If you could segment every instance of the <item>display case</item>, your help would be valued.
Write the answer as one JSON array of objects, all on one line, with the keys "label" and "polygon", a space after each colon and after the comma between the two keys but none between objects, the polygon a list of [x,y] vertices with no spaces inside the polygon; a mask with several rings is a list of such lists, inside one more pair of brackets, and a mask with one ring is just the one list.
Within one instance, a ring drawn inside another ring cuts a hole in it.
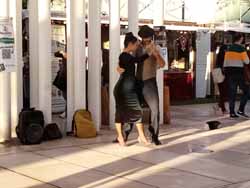
[{"label": "display case", "polygon": [[194,95],[194,77],[195,53],[195,49],[196,33],[192,31],[176,31],[172,30],[166,32],[167,37],[168,57],[168,63],[169,69],[165,73],[164,79],[165,81],[165,85],[170,88],[170,101],[176,101],[193,99]]}]

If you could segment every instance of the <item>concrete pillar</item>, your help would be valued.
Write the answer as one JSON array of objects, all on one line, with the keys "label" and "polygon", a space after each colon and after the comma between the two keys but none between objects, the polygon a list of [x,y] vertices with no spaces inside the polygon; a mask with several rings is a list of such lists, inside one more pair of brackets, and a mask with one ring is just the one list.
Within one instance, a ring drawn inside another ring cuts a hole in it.
[{"label": "concrete pillar", "polygon": [[71,124],[74,111],[81,109],[86,109],[86,66],[85,61],[86,57],[85,50],[85,0],[67,0],[67,88],[67,119],[67,131],[71,131]]},{"label": "concrete pillar", "polygon": [[119,75],[116,70],[119,60],[118,60],[120,52],[120,2],[116,0],[110,0],[110,55],[109,72],[110,76],[109,83],[109,89],[110,107],[109,105],[110,111],[110,127],[112,128],[114,127],[115,119],[115,102],[113,94],[113,90],[116,83],[118,79]]},{"label": "concrete pillar", "polygon": [[138,34],[138,21],[139,13],[138,8],[139,4],[138,0],[128,0],[128,27],[130,32],[134,32],[133,33],[136,37]]},{"label": "concrete pillar", "polygon": [[[7,141],[11,139],[11,108],[10,89],[10,73],[4,72],[0,72],[0,142]],[[8,18],[9,16],[9,0],[0,0],[0,17]]]},{"label": "concrete pillar", "polygon": [[101,1],[97,0],[90,0],[89,3],[89,20],[88,43],[88,96],[88,108],[92,114],[94,121],[95,124],[98,131],[100,130],[101,120],[101,61],[102,57],[101,48],[101,22],[100,17],[101,13]]},{"label": "concrete pillar", "polygon": [[38,3],[38,21],[39,25],[38,36],[39,59],[38,63],[39,71],[39,110],[43,111],[46,123],[51,123],[52,119],[52,98],[51,94],[52,86],[51,73],[52,75],[51,68],[51,33],[50,4],[50,0],[39,0]]},{"label": "concrete pillar", "polygon": [[[164,110],[164,104],[163,100],[164,94],[164,69],[159,69],[157,73],[157,80],[159,96],[160,112],[160,124],[163,124]],[[154,26],[163,26],[164,24],[164,0],[155,0],[154,3],[154,9],[158,11],[154,11],[153,18],[153,22]]]},{"label": "concrete pillar", "polygon": [[18,0],[11,0],[10,3],[10,7],[11,7],[10,11],[10,15],[13,19],[14,36],[15,40],[15,52],[16,56],[15,57],[17,64],[17,68],[16,72],[12,72],[11,75],[11,118],[12,130],[14,130],[18,123],[18,115],[21,110],[23,106],[23,74],[22,67],[23,69],[22,48],[22,2]]},{"label": "concrete pillar", "polygon": [[207,94],[210,94],[210,86],[211,78],[210,80],[211,72],[211,46],[211,32],[210,34],[208,30],[201,30],[197,32],[196,49],[197,49],[196,54],[196,97],[199,98],[205,98]]},{"label": "concrete pillar", "polygon": [[75,110],[80,109],[85,109],[86,107],[86,65],[85,60],[86,56],[85,51],[85,0],[74,0],[74,12],[73,10],[74,15],[74,19],[73,23],[74,29],[74,33],[73,37],[74,37],[73,43],[74,53],[74,69],[75,77],[74,75],[75,91]]},{"label": "concrete pillar", "polygon": [[74,73],[73,75],[74,70],[73,61],[74,63],[74,59],[73,52],[74,54],[73,47],[73,6],[73,2],[72,0],[68,0],[66,1],[67,21],[67,132],[70,132],[72,128],[72,119],[74,111]]},{"label": "concrete pillar", "polygon": [[38,108],[39,104],[39,77],[39,68],[38,64],[39,60],[39,56],[38,51],[39,51],[38,46],[38,30],[39,32],[38,25],[39,27],[38,20],[38,0],[30,0],[28,1],[29,19],[29,58],[30,78],[30,103],[31,107],[33,107]]}]

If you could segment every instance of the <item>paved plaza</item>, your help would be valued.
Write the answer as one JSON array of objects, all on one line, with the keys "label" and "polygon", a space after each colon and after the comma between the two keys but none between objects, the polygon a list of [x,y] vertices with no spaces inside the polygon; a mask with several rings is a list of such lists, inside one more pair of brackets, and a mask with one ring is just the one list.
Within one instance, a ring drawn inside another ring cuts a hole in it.
[{"label": "paved plaza", "polygon": [[[250,188],[250,121],[245,119],[233,120],[219,114],[215,114],[212,108],[213,104],[200,105],[171,106],[172,117],[172,121],[171,125],[163,125],[161,128],[161,134],[160,138],[163,144],[162,146],[158,147],[152,145],[148,146],[144,146],[136,142],[136,131],[130,136],[129,147],[121,147],[111,142],[115,135],[114,131],[103,130],[97,138],[93,139],[80,139],[69,137],[57,141],[44,142],[40,145],[30,146],[23,146],[18,144],[16,140],[8,144],[0,145],[0,182],[1,188]],[[206,125],[206,121],[216,119],[223,122],[219,130],[209,131]],[[247,111],[250,113],[250,104]]]}]

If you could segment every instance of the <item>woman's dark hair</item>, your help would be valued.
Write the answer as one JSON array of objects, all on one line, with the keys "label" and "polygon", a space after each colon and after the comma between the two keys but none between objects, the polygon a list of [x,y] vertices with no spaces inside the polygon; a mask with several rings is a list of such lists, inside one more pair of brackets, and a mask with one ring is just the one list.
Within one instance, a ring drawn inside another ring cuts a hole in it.
[{"label": "woman's dark hair", "polygon": [[233,38],[233,42],[237,42],[243,37],[244,38],[243,34],[241,33],[236,32],[235,34],[234,32]]},{"label": "woman's dark hair", "polygon": [[134,33],[130,32],[126,34],[124,42],[124,47],[127,48],[129,43],[133,43],[133,44],[137,42],[139,40],[132,34]]}]

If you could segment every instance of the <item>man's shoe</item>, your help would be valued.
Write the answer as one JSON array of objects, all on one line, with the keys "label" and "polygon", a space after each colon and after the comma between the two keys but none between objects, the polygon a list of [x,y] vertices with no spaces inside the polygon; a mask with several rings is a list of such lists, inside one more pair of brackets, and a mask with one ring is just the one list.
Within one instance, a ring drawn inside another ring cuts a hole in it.
[{"label": "man's shoe", "polygon": [[158,138],[159,137],[153,136],[152,138],[152,142],[156,145],[162,145],[162,144]]},{"label": "man's shoe", "polygon": [[[130,131],[125,131],[125,136],[124,141],[126,142],[128,139],[128,137],[130,133]],[[114,143],[118,143],[119,142],[117,138],[116,138],[111,142]]]},{"label": "man's shoe", "polygon": [[235,118],[239,118],[239,116],[234,113],[235,114],[230,114],[230,118],[237,119]]},{"label": "man's shoe", "polygon": [[237,114],[245,118],[249,118],[250,117],[243,112],[239,111],[238,110]]},{"label": "man's shoe", "polygon": [[130,133],[130,131],[125,131],[125,139],[124,137],[125,143],[128,139],[128,137]]}]

